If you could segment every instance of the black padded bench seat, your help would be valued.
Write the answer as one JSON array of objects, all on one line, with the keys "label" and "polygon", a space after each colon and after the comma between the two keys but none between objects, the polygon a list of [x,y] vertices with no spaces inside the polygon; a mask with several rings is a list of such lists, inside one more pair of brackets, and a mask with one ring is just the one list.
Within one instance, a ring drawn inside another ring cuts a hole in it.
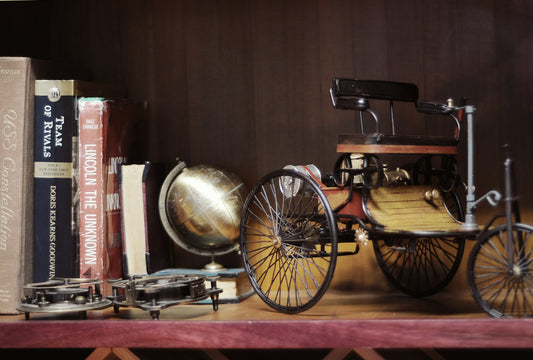
[{"label": "black padded bench seat", "polygon": [[332,89],[335,96],[346,97],[359,97],[373,99],[415,102],[418,100],[418,87],[414,84],[388,81],[374,80],[344,79],[346,78],[333,78],[333,87]]},{"label": "black padded bench seat", "polygon": [[[419,113],[438,115],[451,115],[451,111],[446,104],[434,103],[418,103],[418,88],[415,84],[398,82],[375,80],[365,80],[341,78],[334,78],[332,87],[330,91],[334,108],[364,112],[370,112],[376,120],[376,133],[366,133],[361,128],[362,134],[345,134],[338,137],[337,153],[386,153],[409,154],[457,154],[458,137],[407,135],[396,135],[394,130],[393,101],[411,102]],[[392,129],[393,136],[381,133],[379,127],[379,121],[376,115],[372,113],[368,99],[386,100],[390,101]],[[457,126],[456,134],[459,130],[459,122],[452,116],[456,120]]]}]

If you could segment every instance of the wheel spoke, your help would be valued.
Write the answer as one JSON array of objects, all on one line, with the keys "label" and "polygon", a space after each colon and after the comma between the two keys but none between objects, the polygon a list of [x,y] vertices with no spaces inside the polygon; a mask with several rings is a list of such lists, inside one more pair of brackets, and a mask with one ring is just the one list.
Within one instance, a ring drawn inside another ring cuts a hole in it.
[{"label": "wheel spoke", "polygon": [[374,240],[374,248],[378,263],[386,276],[395,287],[407,294],[419,297],[431,295],[439,291],[448,284],[457,270],[461,260],[464,249],[464,240],[460,239],[425,238],[417,239],[404,239]]},{"label": "wheel spoke", "polygon": [[247,273],[255,290],[266,303],[277,310],[285,312],[297,312],[305,310],[313,305],[322,297],[332,278],[336,260],[336,223],[326,197],[314,182],[296,173],[290,171],[280,170],[265,176],[255,187],[245,204],[241,224],[241,252]]},{"label": "wheel spoke", "polygon": [[[533,245],[531,238],[533,227],[522,224],[512,224],[511,238],[508,238],[507,225],[502,225],[488,233],[476,243],[471,253],[468,265],[469,282],[474,298],[482,308],[489,314],[496,317],[528,317],[533,316],[533,280],[532,276],[533,252]],[[511,254],[507,253],[507,241],[512,241],[513,249]]]}]

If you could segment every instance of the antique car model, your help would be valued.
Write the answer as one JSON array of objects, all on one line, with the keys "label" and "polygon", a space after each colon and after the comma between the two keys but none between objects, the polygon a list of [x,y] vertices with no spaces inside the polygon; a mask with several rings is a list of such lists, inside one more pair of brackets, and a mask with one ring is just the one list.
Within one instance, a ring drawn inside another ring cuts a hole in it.
[{"label": "antique car model", "polygon": [[[245,269],[253,287],[264,302],[276,310],[287,313],[306,311],[320,300],[332,280],[338,256],[356,254],[361,246],[371,240],[378,264],[388,280],[400,291],[416,297],[430,296],[443,289],[456,273],[464,253],[466,239],[476,241],[468,259],[467,278],[473,297],[483,310],[495,317],[527,317],[533,315],[533,226],[521,223],[518,203],[513,194],[512,161],[508,153],[504,162],[505,193],[493,190],[477,199],[474,193],[473,136],[474,106],[463,104],[455,105],[451,99],[444,103],[419,103],[417,86],[409,83],[334,78],[330,93],[334,108],[357,111],[360,133],[339,135],[337,150],[340,155],[329,177],[324,175],[313,165],[287,167],[270,172],[259,180],[245,201],[241,223],[240,246]],[[436,121],[450,121],[455,129],[453,136],[398,135],[395,128],[394,103],[413,103],[418,114],[437,117]],[[460,131],[465,115],[467,128],[467,184],[459,178],[456,161]],[[475,211],[481,201],[487,201],[492,205],[505,204],[505,212],[494,216],[488,223],[481,226],[476,223]],[[391,133],[382,132],[382,122],[369,105],[385,101],[390,110]],[[415,157],[410,166],[385,165],[382,157],[403,159],[407,156]],[[338,250],[346,244],[353,244],[350,250]],[[372,131],[365,130],[370,121]],[[461,192],[467,195],[463,204]]]}]

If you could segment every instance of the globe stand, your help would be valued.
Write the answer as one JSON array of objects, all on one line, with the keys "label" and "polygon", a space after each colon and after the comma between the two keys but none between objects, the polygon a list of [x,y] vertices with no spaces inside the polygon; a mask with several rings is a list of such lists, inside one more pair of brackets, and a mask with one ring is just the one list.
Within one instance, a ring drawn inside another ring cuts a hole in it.
[{"label": "globe stand", "polygon": [[205,265],[202,271],[214,274],[228,269],[215,261],[215,257],[238,251],[239,242],[235,240],[239,235],[240,214],[247,194],[243,182],[234,174],[228,171],[204,165],[199,165],[189,168],[184,162],[179,160],[177,165],[169,172],[161,187],[159,197],[159,214],[163,227],[172,240],[183,249],[196,255],[209,257],[212,261]]},{"label": "globe stand", "polygon": [[204,271],[213,272],[217,272],[227,270],[224,266],[214,260],[214,257],[211,257],[211,262],[205,265],[203,269]]}]

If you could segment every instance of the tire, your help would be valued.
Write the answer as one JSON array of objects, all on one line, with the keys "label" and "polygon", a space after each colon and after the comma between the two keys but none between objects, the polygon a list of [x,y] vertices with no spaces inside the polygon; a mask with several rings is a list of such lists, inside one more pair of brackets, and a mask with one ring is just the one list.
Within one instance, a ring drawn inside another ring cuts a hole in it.
[{"label": "tire", "polygon": [[[480,237],[474,246],[469,258],[467,274],[470,288],[473,297],[483,310],[493,317],[503,318],[528,317],[533,317],[533,226],[517,223],[511,225],[510,229],[506,224],[496,227]],[[508,246],[512,249],[509,252]]]},{"label": "tire", "polygon": [[[386,277],[394,287],[406,294],[415,297],[426,297],[441,291],[452,280],[460,265],[464,253],[465,239],[459,238],[403,238],[399,237],[373,240],[374,251],[379,265]],[[443,193],[443,200],[449,214],[457,221],[464,221],[464,213],[461,202],[455,191]]]},{"label": "tire", "polygon": [[245,202],[241,222],[240,247],[245,270],[255,291],[265,303],[278,311],[286,313],[297,313],[309,309],[320,300],[331,282],[336,264],[337,252],[337,228],[333,213],[326,197],[316,182],[305,176],[290,170],[278,170],[264,176],[255,186]]},{"label": "tire", "polygon": [[373,240],[374,251],[379,265],[385,275],[394,287],[408,295],[415,297],[424,297],[432,295],[443,289],[451,280],[457,271],[464,252],[465,240],[451,238],[387,238]]}]

